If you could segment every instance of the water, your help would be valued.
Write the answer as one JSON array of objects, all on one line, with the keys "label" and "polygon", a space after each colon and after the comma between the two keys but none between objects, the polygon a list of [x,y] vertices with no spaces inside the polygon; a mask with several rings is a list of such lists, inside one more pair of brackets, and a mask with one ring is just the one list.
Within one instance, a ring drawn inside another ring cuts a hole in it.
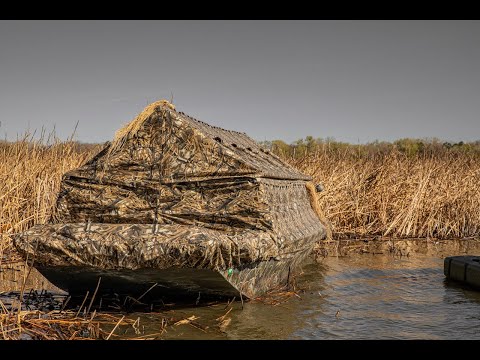
[{"label": "water", "polygon": [[[443,259],[417,256],[413,258],[404,258],[360,256],[347,258],[328,258],[322,266],[309,265],[304,278],[312,289],[298,308],[299,327],[293,330],[287,337],[309,339],[468,339],[480,339],[480,293],[447,284],[443,274]],[[314,274],[315,269],[319,269],[324,278],[316,278]],[[322,300],[315,299],[315,291]],[[333,317],[337,310],[340,311],[337,317]]]},{"label": "water", "polygon": [[[172,312],[179,318],[195,315],[200,318],[195,321],[210,327],[203,331],[189,325],[174,326],[158,338],[229,339],[480,339],[480,293],[446,282],[443,272],[443,258],[419,255],[401,258],[385,255],[359,255],[340,258],[326,257],[322,264],[310,263],[304,266],[303,273],[298,279],[298,286],[306,290],[299,297],[293,296],[287,301],[276,306],[259,303],[245,303],[243,311],[238,303],[230,313],[231,321],[222,333],[214,320],[226,312],[224,304],[214,307],[181,309]],[[159,320],[152,314],[132,314],[132,318],[139,317],[145,334],[158,332]]]},{"label": "water", "polygon": [[[407,257],[385,255],[360,254],[343,257],[327,257],[319,264],[312,261],[306,264],[297,278],[297,287],[302,290],[295,296],[290,296],[286,301],[270,305],[260,302],[246,302],[242,311],[241,302],[235,302],[231,311],[222,319],[218,319],[230,309],[225,303],[202,307],[176,308],[157,314],[134,313],[127,316],[132,319],[140,318],[136,333],[132,327],[117,333],[125,338],[143,335],[153,338],[172,339],[480,339],[480,293],[447,281],[443,274],[443,256],[418,254]],[[167,327],[167,331],[162,333],[162,320],[166,317],[172,323],[192,316],[196,317],[193,324],[186,323]],[[0,274],[3,279],[2,288],[9,287],[5,275]],[[229,318],[223,327],[219,327],[221,320]],[[32,283],[43,283],[39,278]]]}]

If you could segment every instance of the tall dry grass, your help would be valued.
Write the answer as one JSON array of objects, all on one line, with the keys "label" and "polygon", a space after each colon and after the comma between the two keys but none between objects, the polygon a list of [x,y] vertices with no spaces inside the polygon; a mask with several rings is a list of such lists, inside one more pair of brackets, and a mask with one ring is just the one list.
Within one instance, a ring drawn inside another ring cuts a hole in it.
[{"label": "tall dry grass", "polygon": [[93,154],[99,146],[83,147],[70,139],[66,141],[60,141],[54,133],[48,134],[43,133],[36,139],[33,134],[27,134],[16,142],[0,142],[0,264],[4,258],[3,254],[12,248],[8,234],[22,231],[37,223],[46,223],[54,207],[61,179],[63,173],[78,166]]},{"label": "tall dry grass", "polygon": [[[445,151],[422,153],[412,156],[401,152],[392,147],[388,151],[370,152],[357,152],[354,145],[332,150],[327,144],[316,146],[315,151],[300,157],[284,157],[286,161],[297,167],[324,185],[325,190],[319,194],[319,203],[332,227],[333,238],[353,238],[379,236],[402,238],[430,237],[447,239],[480,236],[480,156],[474,153]],[[61,141],[52,134],[48,135],[42,134],[38,140],[29,134],[15,142],[0,142],[0,263],[5,260],[4,253],[12,248],[8,234],[22,231],[35,224],[47,222],[53,210],[58,192],[62,174],[71,169],[77,167],[97,152],[101,146],[82,146],[71,140]]]},{"label": "tall dry grass", "polygon": [[376,236],[402,238],[430,237],[448,239],[453,238],[476,237],[480,236],[480,156],[474,153],[432,152],[410,156],[393,148],[382,152],[357,152],[354,146],[332,150],[325,144],[309,154],[301,158],[288,157],[286,160],[324,185],[325,190],[319,194],[320,205],[332,226],[333,238],[352,238]]}]

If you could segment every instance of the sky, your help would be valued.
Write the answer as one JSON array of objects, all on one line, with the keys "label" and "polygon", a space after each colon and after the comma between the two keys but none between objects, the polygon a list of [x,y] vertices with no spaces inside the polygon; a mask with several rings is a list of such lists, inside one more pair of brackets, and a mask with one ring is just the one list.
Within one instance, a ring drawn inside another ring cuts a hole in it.
[{"label": "sky", "polygon": [[395,140],[401,138],[437,138],[448,141],[474,141],[480,138],[480,21],[130,21],[110,21],[0,21],[0,138],[14,140],[28,131],[53,130],[62,140],[71,136],[78,122],[74,139],[85,142],[102,142],[112,139],[116,130],[134,118],[147,104],[160,99],[172,99],[178,110],[213,125],[246,133],[257,141],[279,139],[290,142],[308,135],[353,143]]}]

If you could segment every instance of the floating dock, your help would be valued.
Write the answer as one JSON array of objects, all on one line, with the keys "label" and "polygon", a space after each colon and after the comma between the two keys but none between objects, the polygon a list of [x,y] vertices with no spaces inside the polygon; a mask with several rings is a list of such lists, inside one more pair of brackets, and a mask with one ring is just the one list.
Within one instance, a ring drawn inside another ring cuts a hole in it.
[{"label": "floating dock", "polygon": [[480,289],[480,256],[475,256],[468,255],[464,256],[458,256],[446,257],[444,261],[444,273],[447,279],[457,281],[471,286],[475,288]]}]

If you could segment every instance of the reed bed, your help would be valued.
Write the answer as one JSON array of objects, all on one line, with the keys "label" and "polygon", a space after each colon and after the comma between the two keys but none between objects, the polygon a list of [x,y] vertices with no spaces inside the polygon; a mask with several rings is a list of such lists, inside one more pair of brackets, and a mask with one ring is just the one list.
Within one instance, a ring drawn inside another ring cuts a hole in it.
[{"label": "reed bed", "polygon": [[368,237],[460,239],[480,236],[480,156],[476,153],[446,151],[411,154],[405,153],[393,147],[381,152],[359,152],[354,145],[340,149],[330,149],[326,143],[313,151],[301,157],[287,156],[285,160],[313,177],[315,182],[321,183],[325,190],[318,194],[319,204],[330,224],[334,239],[340,239]]},{"label": "reed bed", "polygon": [[61,179],[63,173],[80,165],[97,151],[100,146],[82,146],[70,139],[66,141],[60,141],[54,133],[48,134],[42,133],[36,139],[33,134],[27,134],[15,142],[0,142],[0,263],[11,260],[13,255],[9,235],[15,232],[20,232],[36,224],[45,223],[53,213]]},{"label": "reed bed", "polygon": [[[400,151],[398,147],[369,145],[369,151],[353,145],[334,147],[322,142],[314,150],[299,154],[277,151],[277,155],[307,174],[311,175],[316,183],[321,183],[325,188],[318,196],[319,206],[331,227],[333,239],[390,237],[395,238],[437,238],[442,239],[480,237],[480,153],[476,151],[466,152],[452,151],[443,147],[439,150],[412,153]],[[97,152],[102,145],[83,145],[71,140],[61,141],[53,134],[43,134],[37,138],[29,134],[14,142],[0,142],[0,264],[16,260],[8,235],[27,229],[34,224],[45,223],[53,213],[61,179],[63,173],[80,165]]]},{"label": "reed bed", "polygon": [[[407,239],[415,238],[436,239],[480,238],[480,156],[478,152],[436,151],[409,153],[392,146],[376,151],[363,151],[357,146],[332,147],[324,143],[301,155],[276,151],[277,155],[313,178],[315,183],[322,183],[324,190],[318,194],[318,204],[331,228],[333,239],[377,239],[384,238]],[[0,142],[0,267],[20,260],[13,250],[9,235],[23,231],[35,224],[44,223],[54,214],[62,174],[71,169],[78,167],[98,151],[102,145],[85,146],[71,140],[61,141],[53,134],[47,135],[43,133],[38,139],[29,134],[14,142]],[[22,304],[9,309],[0,301],[0,339],[109,339],[116,338],[128,329],[135,334],[134,338],[153,338],[162,334],[150,336],[139,333],[139,322],[118,313],[114,314],[94,311],[82,313],[70,310],[31,310],[22,308]],[[169,326],[187,325],[206,329],[196,322],[196,317],[176,318],[170,317],[163,319],[160,334]],[[272,305],[278,305],[293,295],[299,296],[294,289],[269,298]],[[217,319],[221,330],[226,328],[231,320],[227,314]]]}]

